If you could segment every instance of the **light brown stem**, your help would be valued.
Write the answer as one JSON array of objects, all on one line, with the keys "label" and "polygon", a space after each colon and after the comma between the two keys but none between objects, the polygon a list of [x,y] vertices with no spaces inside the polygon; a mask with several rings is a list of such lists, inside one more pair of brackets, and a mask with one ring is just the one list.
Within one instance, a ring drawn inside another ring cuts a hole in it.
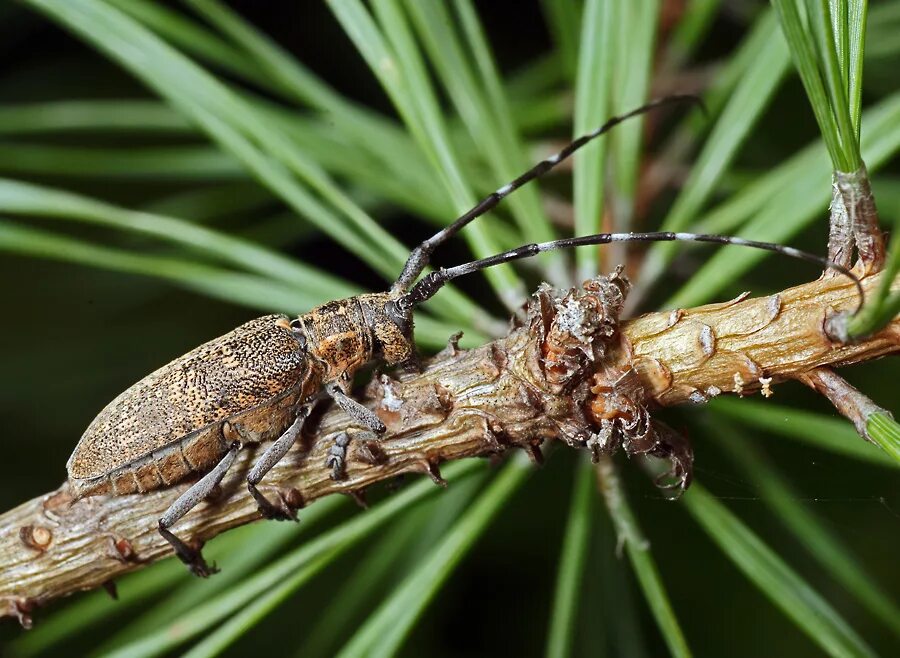
[{"label": "light brown stem", "polygon": [[[311,429],[315,434],[289,453],[263,481],[263,490],[297,507],[334,493],[351,494],[406,472],[428,473],[437,480],[439,462],[501,452],[513,446],[535,451],[545,439],[570,439],[587,428],[611,397],[596,387],[634,366],[641,395],[634,403],[669,405],[693,402],[736,389],[735,374],[740,375],[743,395],[761,387],[760,378],[793,379],[816,368],[868,360],[900,350],[900,318],[867,340],[851,345],[834,345],[824,333],[823,324],[829,312],[855,307],[854,286],[836,277],[809,283],[765,298],[747,299],[673,312],[654,313],[626,322],[615,335],[614,308],[595,290],[578,293],[576,310],[608,316],[587,340],[594,341],[595,361],[577,358],[588,343],[573,345],[574,338],[564,332],[558,296],[544,291],[532,305],[526,322],[502,339],[465,352],[450,347],[432,360],[422,374],[372,380],[361,399],[378,413],[389,429],[379,442],[351,442],[347,480],[335,483],[324,466],[327,448],[338,433],[353,426],[339,410],[330,409]],[[0,515],[0,615],[18,616],[25,624],[36,606],[80,590],[92,589],[171,554],[170,547],[156,532],[156,520],[185,488],[185,484],[145,494],[89,497],[73,503],[67,485]],[[206,540],[224,531],[260,519],[243,481],[254,454],[246,451],[223,482],[220,500],[200,506],[175,526],[180,536]],[[865,279],[867,290],[878,284],[876,276]]]},{"label": "light brown stem", "polygon": [[[762,389],[766,380],[772,379],[768,387],[821,366],[839,366],[872,359],[897,351],[900,344],[900,319],[896,319],[876,334],[859,343],[839,344],[830,339],[825,329],[825,322],[837,312],[853,312],[859,302],[855,286],[845,277],[820,280],[785,290],[767,297],[751,298],[664,313],[652,313],[624,323],[622,333],[626,340],[616,356],[619,368],[634,367],[638,372],[650,398],[662,406],[702,402],[721,393],[747,394]],[[876,275],[863,280],[866,293],[871,295],[881,277]],[[899,277],[892,289],[900,289]]]}]

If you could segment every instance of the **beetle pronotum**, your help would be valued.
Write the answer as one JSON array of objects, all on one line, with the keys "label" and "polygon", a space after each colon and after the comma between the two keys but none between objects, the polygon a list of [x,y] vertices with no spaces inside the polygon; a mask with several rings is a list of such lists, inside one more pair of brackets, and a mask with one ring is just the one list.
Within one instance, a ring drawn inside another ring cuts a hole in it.
[{"label": "beetle pronotum", "polygon": [[[256,486],[294,444],[313,405],[322,391],[366,430],[380,435],[386,428],[376,415],[349,395],[354,373],[376,357],[389,365],[414,364],[413,309],[433,296],[449,280],[498,264],[556,249],[621,241],[690,241],[740,245],[777,252],[835,269],[853,279],[862,297],[860,281],[847,269],[829,260],[787,247],[724,236],[683,233],[605,233],[527,245],[483,259],[432,272],[417,282],[435,249],[518,188],[537,178],[620,122],[665,104],[697,100],[687,96],[670,96],[613,118],[488,196],[456,220],[414,249],[391,290],[326,303],[293,319],[271,314],[251,321],[169,363],[123,392],[103,409],[85,431],[67,464],[69,482],[76,496],[144,492],[177,483],[193,474],[203,474],[158,520],[159,531],[194,573],[205,577],[216,570],[207,565],[200,554],[172,533],[170,527],[213,491],[244,446],[274,439],[249,471],[246,483],[264,518],[294,519],[296,514],[283,503],[273,504]],[[344,464],[349,436],[342,434],[331,448],[326,464],[339,479]]]}]

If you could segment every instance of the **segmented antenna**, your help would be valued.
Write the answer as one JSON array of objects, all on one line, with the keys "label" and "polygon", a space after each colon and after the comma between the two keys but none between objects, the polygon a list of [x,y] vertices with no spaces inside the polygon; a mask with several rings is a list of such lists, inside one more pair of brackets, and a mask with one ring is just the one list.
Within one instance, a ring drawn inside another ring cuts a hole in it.
[{"label": "segmented antenna", "polygon": [[620,242],[656,242],[671,241],[700,242],[749,247],[772,252],[803,260],[836,270],[853,281],[859,295],[859,302],[855,313],[859,311],[866,299],[860,279],[846,267],[826,258],[790,247],[772,243],[755,241],[733,236],[667,232],[646,232],[642,233],[605,233],[560,239],[548,242],[527,244],[508,251],[485,258],[431,272],[413,286],[409,292],[397,301],[401,308],[409,309],[429,299],[450,280],[510,261],[531,257],[540,253],[564,248]]},{"label": "segmented antenna", "polygon": [[504,198],[524,185],[545,174],[585,145],[617,125],[631,118],[664,106],[679,103],[694,104],[704,109],[703,101],[698,97],[691,95],[671,95],[648,103],[626,113],[609,119],[595,130],[576,139],[560,151],[540,162],[514,180],[503,186],[483,199],[475,206],[446,227],[416,247],[410,254],[399,277],[392,287],[394,292],[405,291],[415,281],[428,264],[431,255],[436,248],[451,238],[470,222],[492,210]]},{"label": "segmented antenna", "polygon": [[755,241],[733,236],[667,232],[621,233],[603,233],[524,245],[496,255],[432,272],[410,288],[427,265],[434,250],[457,233],[470,222],[492,210],[503,199],[516,190],[546,173],[584,146],[623,121],[666,105],[678,103],[692,103],[704,108],[702,100],[693,95],[674,95],[652,101],[629,112],[609,119],[597,129],[576,139],[560,151],[542,161],[515,179],[484,198],[475,206],[446,227],[422,243],[411,252],[400,275],[392,288],[395,293],[410,290],[396,301],[401,309],[408,310],[432,297],[450,280],[510,261],[531,257],[540,253],[564,248],[620,242],[654,242],[671,241],[702,242],[749,247],[781,254],[813,263],[837,271],[852,280],[859,294],[858,312],[864,303],[865,295],[860,279],[847,268],[829,259],[793,248],[772,243]]}]

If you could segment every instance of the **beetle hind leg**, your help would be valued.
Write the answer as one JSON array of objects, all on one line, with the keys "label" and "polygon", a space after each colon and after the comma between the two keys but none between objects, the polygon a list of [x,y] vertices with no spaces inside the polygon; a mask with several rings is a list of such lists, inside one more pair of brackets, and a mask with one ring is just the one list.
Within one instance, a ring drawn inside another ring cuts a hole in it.
[{"label": "beetle hind leg", "polygon": [[234,442],[219,463],[209,472],[182,494],[168,509],[159,520],[158,527],[160,534],[173,548],[179,559],[187,565],[191,572],[200,577],[207,577],[219,571],[215,565],[209,566],[202,556],[200,549],[191,547],[169,530],[175,523],[209,495],[220,482],[234,461],[241,446],[238,442]]},{"label": "beetle hind leg", "polygon": [[298,521],[295,510],[290,509],[282,500],[280,505],[276,505],[260,492],[256,486],[269,471],[285,456],[298,437],[309,411],[309,407],[303,407],[290,427],[268,448],[254,465],[247,477],[247,484],[249,492],[257,503],[259,512],[265,519]]}]

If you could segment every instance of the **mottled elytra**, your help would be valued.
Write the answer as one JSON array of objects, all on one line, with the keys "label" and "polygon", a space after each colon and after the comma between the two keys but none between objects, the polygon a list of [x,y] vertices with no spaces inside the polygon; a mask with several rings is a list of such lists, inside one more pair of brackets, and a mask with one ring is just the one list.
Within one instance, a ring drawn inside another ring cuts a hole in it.
[{"label": "mottled elytra", "polygon": [[[110,402],[88,427],[67,464],[70,485],[76,497],[98,494],[142,493],[179,482],[194,474],[203,476],[180,496],[158,521],[159,531],[196,575],[206,576],[216,571],[205,563],[200,553],[173,534],[169,528],[211,493],[230,468],[239,450],[249,445],[272,441],[247,474],[247,487],[265,518],[295,519],[294,512],[283,503],[273,504],[256,486],[294,444],[313,406],[324,392],[366,431],[380,435],[386,428],[376,415],[351,397],[350,389],[354,373],[375,358],[389,365],[415,364],[412,311],[452,279],[501,263],[556,249],[621,241],[695,241],[742,245],[779,252],[833,268],[854,279],[862,296],[862,288],[854,275],[835,263],[794,249],[730,237],[676,233],[638,233],[600,234],[527,245],[484,259],[432,272],[417,282],[433,251],[473,220],[489,211],[513,191],[544,174],[583,146],[624,120],[666,104],[698,100],[688,96],[669,96],[607,121],[602,127],[578,139],[495,192],[412,251],[398,279],[388,292],[367,294],[324,304],[292,320],[276,314],[257,318],[197,348],[147,376]],[[350,437],[341,434],[330,449],[327,464],[336,479],[341,478]]]}]

